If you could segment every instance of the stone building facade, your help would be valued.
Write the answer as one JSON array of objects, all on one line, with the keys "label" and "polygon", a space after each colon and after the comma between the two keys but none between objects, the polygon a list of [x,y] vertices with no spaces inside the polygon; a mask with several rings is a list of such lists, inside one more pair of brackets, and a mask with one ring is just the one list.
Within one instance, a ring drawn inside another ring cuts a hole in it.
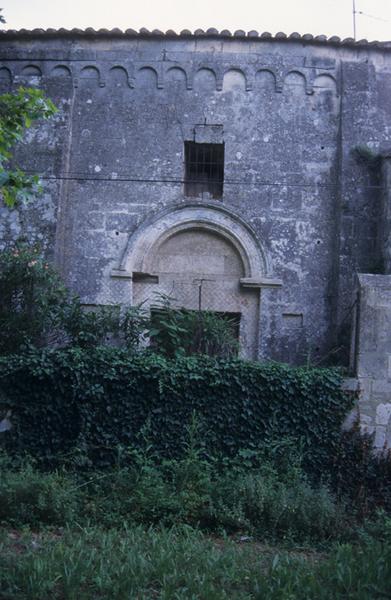
[{"label": "stone building facade", "polygon": [[294,34],[290,36],[209,30],[205,32],[92,31],[6,31],[0,33],[0,89],[4,92],[25,84],[42,87],[60,109],[54,120],[29,131],[26,142],[17,149],[19,164],[43,177],[44,193],[38,202],[17,212],[1,208],[0,238],[5,242],[22,234],[45,245],[69,284],[88,306],[140,303],[151,305],[159,292],[175,297],[179,306],[231,314],[238,319],[242,354],[251,359],[285,361],[294,364],[348,363],[349,339],[353,339],[350,364],[361,390],[362,421],[370,432],[378,425],[379,447],[391,439],[391,290],[390,217],[391,77],[391,44]]}]

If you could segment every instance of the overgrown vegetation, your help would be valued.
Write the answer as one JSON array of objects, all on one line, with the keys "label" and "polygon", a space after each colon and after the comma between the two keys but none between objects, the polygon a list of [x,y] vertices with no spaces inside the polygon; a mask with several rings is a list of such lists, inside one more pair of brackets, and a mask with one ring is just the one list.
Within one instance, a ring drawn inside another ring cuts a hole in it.
[{"label": "overgrown vegetation", "polygon": [[[310,486],[297,461],[298,453],[294,451],[290,464],[242,454],[236,461],[214,462],[204,460],[190,439],[182,459],[162,461],[158,465],[147,446],[143,452],[128,449],[119,454],[117,467],[112,470],[80,472],[79,468],[66,472],[40,473],[29,464],[16,465],[4,457],[1,464],[0,497],[0,592],[2,598],[11,600],[103,598],[108,600],[127,598],[241,598],[245,599],[272,598],[289,600],[351,598],[370,600],[387,597],[391,582],[391,520],[382,514],[358,528],[352,508],[339,501],[323,486]],[[79,467],[82,456],[74,454],[71,463]]]},{"label": "overgrown vegetation", "polygon": [[239,346],[235,333],[235,323],[232,318],[226,318],[210,311],[175,309],[172,305],[172,298],[165,296],[158,297],[152,312],[151,326],[148,331],[148,335],[152,340],[154,348],[159,352],[170,358],[182,356],[200,355],[217,356],[221,358],[228,358],[238,354]]},{"label": "overgrown vegetation", "polygon": [[323,484],[311,485],[298,463],[277,469],[277,463],[260,452],[256,455],[243,452],[234,460],[204,458],[200,450],[190,441],[181,458],[162,460],[147,447],[143,450],[129,449],[119,452],[117,467],[107,470],[79,470],[84,458],[82,453],[75,453],[68,461],[67,471],[40,472],[28,462],[21,465],[7,465],[3,458],[0,486],[0,523],[21,527],[26,526],[39,528],[49,525],[65,526],[76,520],[79,525],[90,523],[106,527],[117,527],[120,522],[131,525],[160,526],[187,525],[211,532],[241,533],[263,540],[275,541],[288,540],[303,543],[335,540],[347,535],[351,521],[343,503],[338,501]]},{"label": "overgrown vegetation", "polygon": [[28,175],[18,167],[9,164],[12,157],[11,151],[16,143],[22,141],[25,130],[30,127],[36,120],[47,119],[53,116],[57,110],[51,100],[47,98],[41,90],[21,87],[16,93],[0,95],[0,193],[6,205],[11,208],[20,203],[31,200],[41,189],[39,177],[35,175]]},{"label": "overgrown vegetation", "polygon": [[[37,248],[16,245],[0,256],[0,443],[4,451],[0,458],[0,598],[6,600],[162,598],[224,598],[298,600],[358,598],[364,600],[387,597],[390,584],[391,532],[391,461],[386,457],[373,457],[370,440],[355,430],[341,434],[341,424],[354,399],[341,392],[341,374],[336,369],[294,368],[279,364],[262,364],[236,359],[237,346],[232,323],[209,313],[174,309],[169,298],[158,297],[152,319],[141,306],[122,310],[112,305],[87,313],[77,297],[72,297]],[[285,550],[274,550],[261,544],[277,544]],[[298,557],[297,545],[308,550]]]},{"label": "overgrown vegetation", "polygon": [[168,359],[153,352],[130,353],[126,348],[98,347],[85,349],[43,350],[31,349],[25,353],[0,357],[0,391],[2,398],[0,406],[4,413],[11,409],[13,429],[3,434],[9,451],[29,452],[50,462],[58,452],[83,443],[92,462],[97,465],[112,464],[117,447],[137,444],[141,431],[146,427],[153,449],[165,458],[181,455],[186,438],[186,427],[196,413],[205,452],[233,456],[243,449],[255,450],[278,439],[292,438],[303,447],[305,466],[314,476],[334,469],[334,459],[339,447],[341,423],[353,400],[341,391],[339,372],[331,369],[292,368],[278,364],[263,364],[235,359],[217,359],[204,356],[197,356]]},{"label": "overgrown vegetation", "polygon": [[[271,600],[372,600],[389,597],[391,585],[391,535],[389,521],[384,524],[386,533],[383,542],[367,536],[359,547],[346,544],[335,547],[328,558],[315,554],[279,552],[260,546],[240,545],[228,539],[218,543],[187,527],[158,530],[122,527],[116,530],[103,531],[94,527],[80,528],[77,537],[72,529],[59,533],[38,535],[27,532],[11,538],[4,536],[0,548],[0,583],[3,598],[11,600],[89,600],[93,598],[120,600],[127,598],[177,600],[226,600],[234,598],[238,600],[264,599]],[[18,561],[13,560],[17,551]]]},{"label": "overgrown vegetation", "polygon": [[45,259],[41,255],[37,246],[29,247],[22,245],[16,245],[7,251],[0,252],[0,355],[5,355],[16,352],[29,345],[33,344],[39,347],[46,345],[50,334],[61,326],[62,312],[67,296],[66,290],[59,277]]},{"label": "overgrown vegetation", "polygon": [[0,254],[0,326],[2,333],[0,340],[0,356],[22,351],[29,347],[55,347],[74,346],[82,348],[92,348],[112,342],[133,351],[151,342],[154,351],[169,357],[186,356],[196,354],[224,357],[236,355],[238,351],[238,343],[234,335],[231,321],[208,311],[186,311],[174,308],[172,299],[164,295],[154,298],[152,317],[142,306],[134,306],[123,309],[117,305],[98,307],[88,311],[84,309],[78,297],[70,294],[66,289],[57,273],[39,251],[39,247],[16,243]]}]

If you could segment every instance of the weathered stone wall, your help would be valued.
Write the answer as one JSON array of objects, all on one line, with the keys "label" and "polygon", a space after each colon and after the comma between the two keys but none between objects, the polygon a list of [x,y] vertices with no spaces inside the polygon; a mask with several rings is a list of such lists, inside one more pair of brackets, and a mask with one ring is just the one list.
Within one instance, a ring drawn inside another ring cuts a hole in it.
[{"label": "weathered stone wall", "polygon": [[382,193],[382,200],[381,223],[379,239],[379,243],[381,251],[381,265],[385,274],[391,274],[391,154],[389,150],[383,154],[382,159],[381,171],[383,188]]},{"label": "weathered stone wall", "polygon": [[356,371],[359,384],[359,412],[362,429],[369,434],[374,434],[374,444],[376,448],[381,449],[391,448],[391,275],[384,275],[358,274],[357,325],[355,340],[355,351]]},{"label": "weathered stone wall", "polygon": [[[129,303],[133,292],[130,277],[113,276],[142,224],[180,205],[194,205],[184,195],[184,140],[194,140],[196,125],[221,125],[225,151],[225,176],[223,200],[198,199],[199,209],[213,204],[249,230],[255,252],[264,258],[264,268],[247,274],[252,283],[238,283],[238,292],[256,297],[258,337],[250,354],[296,363],[332,358],[343,341],[341,330],[350,326],[355,271],[370,271],[379,263],[378,230],[382,196],[371,173],[355,161],[352,151],[357,145],[369,145],[375,153],[388,144],[391,135],[390,120],[391,55],[386,47],[317,44],[301,40],[233,39],[213,35],[198,37],[61,35],[56,33],[40,36],[17,34],[0,39],[0,81],[3,90],[23,84],[42,86],[61,110],[52,122],[34,129],[17,152],[22,167],[45,175],[45,194],[39,202],[21,214],[1,212],[3,240],[25,231],[31,239],[42,239],[53,252],[67,280],[87,304]],[[278,284],[260,283],[262,277]]]}]

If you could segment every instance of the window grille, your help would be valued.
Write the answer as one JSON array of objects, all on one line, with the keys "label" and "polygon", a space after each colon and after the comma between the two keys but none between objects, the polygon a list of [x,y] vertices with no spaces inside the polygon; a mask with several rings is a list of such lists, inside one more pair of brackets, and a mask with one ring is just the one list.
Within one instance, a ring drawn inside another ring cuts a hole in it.
[{"label": "window grille", "polygon": [[206,193],[210,194],[213,198],[218,199],[222,197],[223,192],[224,170],[224,144],[200,143],[185,141],[185,195],[192,197],[202,196]]}]

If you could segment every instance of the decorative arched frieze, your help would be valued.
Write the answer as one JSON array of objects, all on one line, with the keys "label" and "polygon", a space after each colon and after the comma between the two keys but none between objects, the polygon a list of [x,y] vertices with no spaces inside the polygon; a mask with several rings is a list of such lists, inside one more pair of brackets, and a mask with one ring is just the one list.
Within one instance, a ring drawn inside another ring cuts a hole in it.
[{"label": "decorative arched frieze", "polygon": [[263,69],[258,69],[255,73],[255,84],[254,89],[262,89],[266,90],[269,89],[274,92],[276,91],[276,76],[272,69],[261,68]]},{"label": "decorative arched frieze", "polygon": [[59,65],[55,65],[50,71],[48,76],[53,77],[72,78],[72,72],[70,66],[62,64],[57,64]]},{"label": "decorative arched frieze", "polygon": [[327,90],[336,93],[338,92],[337,86],[337,82],[334,76],[328,73],[320,74],[315,77],[313,81],[313,90],[317,92]]},{"label": "decorative arched frieze", "polygon": [[129,74],[128,70],[123,66],[119,65],[115,65],[108,70],[107,79],[110,85],[112,85],[115,87],[128,87],[133,88],[132,83]]},{"label": "decorative arched frieze", "polygon": [[169,66],[164,72],[164,82],[169,84],[173,83],[178,84],[183,84],[183,89],[192,89],[190,85],[190,88],[188,82],[188,77],[187,73],[185,69],[179,66],[175,65],[176,66]]},{"label": "decorative arched frieze", "polygon": [[223,91],[230,91],[234,89],[242,89],[244,92],[247,88],[247,79],[245,74],[242,69],[229,67],[224,71],[223,80]]},{"label": "decorative arched frieze", "polygon": [[296,88],[297,91],[304,91],[302,93],[313,94],[312,87],[307,85],[307,79],[306,75],[302,72],[296,69],[292,70],[286,70],[283,74],[284,89],[289,89],[289,87]]},{"label": "decorative arched frieze", "polygon": [[197,91],[201,90],[204,91],[208,90],[211,91],[216,91],[217,87],[217,78],[215,70],[207,66],[198,68],[194,73],[193,78],[193,88]]},{"label": "decorative arched frieze", "polygon": [[[293,68],[284,68],[255,63],[244,69],[242,65],[231,63],[227,65],[217,62],[176,63],[161,61],[152,64],[128,61],[118,63],[100,63],[93,62],[75,63],[64,61],[54,65],[49,61],[13,63],[7,60],[0,67],[9,71],[11,78],[37,78],[37,83],[46,77],[71,77],[74,87],[78,87],[80,81],[96,82],[98,87],[104,87],[107,81],[109,85],[116,85],[122,81],[131,88],[142,86],[152,87],[152,89],[162,89],[171,85],[172,81],[183,80],[186,90],[205,91],[221,91],[229,86],[229,79],[234,87],[242,86],[246,92],[261,89],[270,89],[280,93],[284,90],[293,89],[295,84],[305,89],[306,95],[324,90],[331,91],[337,95],[339,83],[334,73],[327,72],[323,73],[314,68],[304,70]],[[236,76],[238,86],[234,86]]]}]

